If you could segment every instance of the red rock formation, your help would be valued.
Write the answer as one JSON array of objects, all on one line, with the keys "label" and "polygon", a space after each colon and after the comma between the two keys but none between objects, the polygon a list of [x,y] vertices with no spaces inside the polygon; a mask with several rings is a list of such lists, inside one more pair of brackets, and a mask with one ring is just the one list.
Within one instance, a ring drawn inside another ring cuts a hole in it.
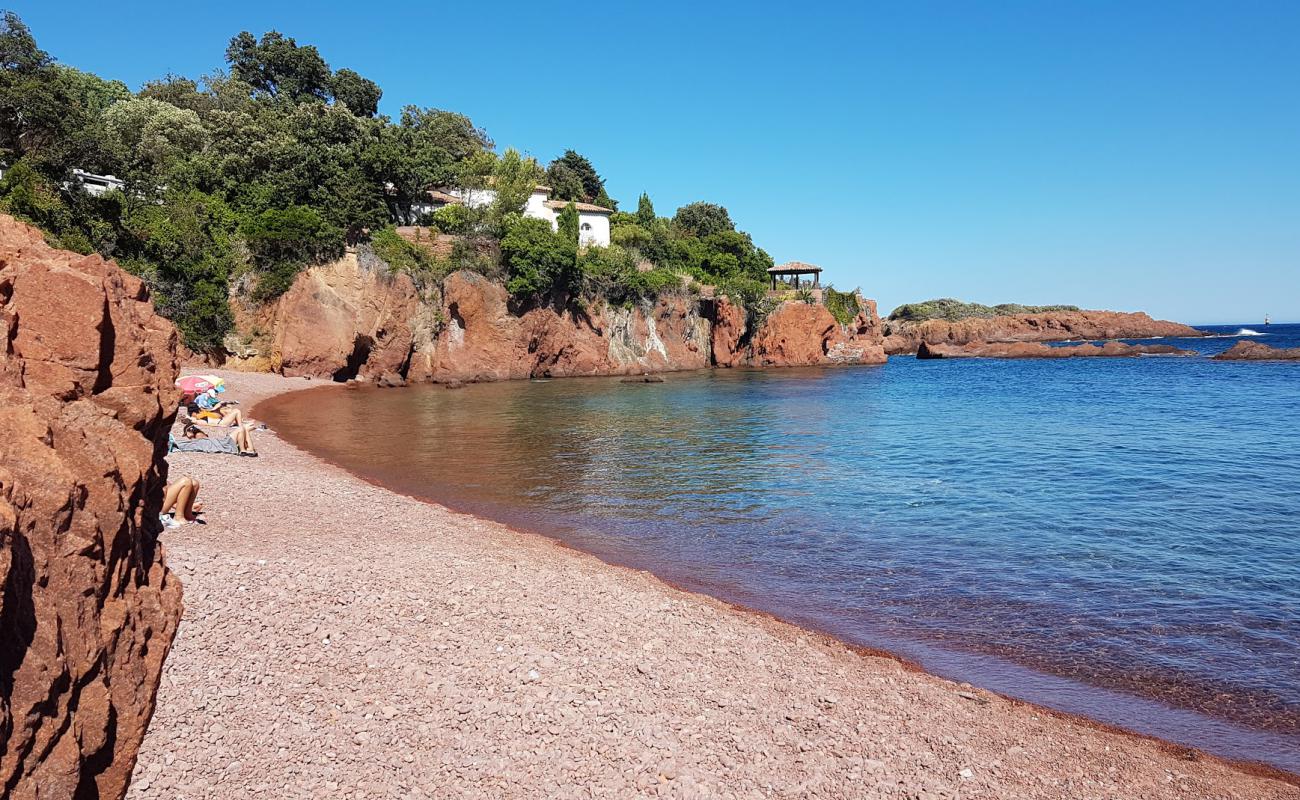
[{"label": "red rock formation", "polygon": [[1019,342],[975,342],[962,345],[941,343],[937,344],[921,343],[916,354],[917,359],[990,358],[1022,359],[1027,358],[1115,357],[1132,357],[1142,355],[1159,355],[1192,356],[1197,352],[1177,348],[1170,345],[1136,345],[1115,341],[1108,341],[1099,346],[1091,343],[1053,347],[1043,343]]},{"label": "red rock formation", "polygon": [[471,272],[452,273],[439,287],[423,293],[405,273],[394,274],[362,250],[337,262],[305,271],[269,314],[256,311],[249,319],[269,319],[275,336],[271,364],[287,375],[343,379],[356,376],[396,386],[404,378],[412,382],[484,381],[549,376],[627,375],[737,365],[784,366],[835,363],[882,363],[881,326],[872,301],[860,299],[862,311],[848,326],[840,326],[824,307],[788,302],[769,316],[751,342],[746,341],[746,310],[723,297],[701,301],[685,293],[623,308],[595,302],[582,309],[535,308],[519,313],[502,285]]},{"label": "red rock formation", "polygon": [[1253,361],[1300,360],[1300,348],[1293,348],[1287,349],[1275,348],[1256,342],[1242,340],[1233,345],[1229,350],[1214,356],[1213,360],[1249,360]]},{"label": "red rock formation", "polygon": [[428,354],[416,353],[409,377],[414,380],[459,381],[499,380],[546,376],[624,375],[708,367],[710,354],[709,323],[698,312],[693,297],[665,297],[656,303],[627,308],[594,305],[585,312],[539,308],[517,315],[510,310],[505,288],[474,273],[457,272],[443,281],[443,312],[446,322]]},{"label": "red rock formation", "polygon": [[740,344],[747,330],[747,314],[743,307],[731,303],[728,297],[722,296],[710,302],[709,317],[712,325],[711,358],[713,365],[721,367],[733,367],[743,363],[745,353]]},{"label": "red rock formation", "polygon": [[973,342],[1032,342],[1169,337],[1204,337],[1203,332],[1182,324],[1152,319],[1149,315],[1140,312],[1078,311],[961,319],[956,321],[934,320],[915,322],[890,320],[885,323],[884,348],[889,355],[915,353],[921,343],[962,345]]},{"label": "red rock formation", "polygon": [[166,567],[156,535],[164,479],[166,437],[176,409],[177,336],[171,324],[156,315],[141,283],[109,262],[49,248],[36,230],[0,215],[0,398],[0,727],[0,796],[18,798],[122,798],[152,712],[161,670],[181,615],[181,586]]},{"label": "red rock formation", "polygon": [[849,326],[841,326],[824,306],[797,302],[786,302],[777,307],[763,322],[751,341],[749,363],[760,367],[801,366],[823,364],[881,364],[887,360],[881,342],[879,321],[876,316],[874,302],[866,307]]},{"label": "red rock formation", "polygon": [[333,264],[304,271],[278,303],[275,314],[276,331],[274,349],[278,356],[280,371],[289,376],[330,377],[377,377],[387,373],[404,374],[413,345],[412,320],[418,316],[421,295],[407,274],[390,272],[384,264],[370,257],[360,262],[356,253],[350,253]]}]

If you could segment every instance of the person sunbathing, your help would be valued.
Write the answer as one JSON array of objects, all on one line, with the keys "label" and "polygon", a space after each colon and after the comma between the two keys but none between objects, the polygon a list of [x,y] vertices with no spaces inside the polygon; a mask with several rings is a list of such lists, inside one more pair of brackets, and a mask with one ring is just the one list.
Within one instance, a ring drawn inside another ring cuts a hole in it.
[{"label": "person sunbathing", "polygon": [[160,520],[165,528],[172,529],[177,528],[186,523],[197,521],[197,516],[202,510],[202,504],[197,502],[200,485],[197,480],[189,476],[184,476],[166,486],[163,505],[160,514]]},{"label": "person sunbathing", "polygon": [[253,425],[245,423],[236,426],[229,436],[218,433],[212,435],[190,420],[184,418],[181,439],[171,437],[169,450],[181,452],[223,453],[257,458],[258,454],[254,445],[252,435]]},{"label": "person sunbathing", "polygon": [[218,390],[214,388],[201,393],[195,398],[196,411],[195,417],[201,421],[223,427],[241,426],[245,422],[241,410],[233,407],[236,401],[226,401],[218,399]]}]

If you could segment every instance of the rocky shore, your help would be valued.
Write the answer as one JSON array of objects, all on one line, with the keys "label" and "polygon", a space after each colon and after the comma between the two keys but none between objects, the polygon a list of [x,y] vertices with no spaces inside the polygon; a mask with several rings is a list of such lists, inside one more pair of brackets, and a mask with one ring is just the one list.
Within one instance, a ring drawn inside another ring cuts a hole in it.
[{"label": "rocky shore", "polygon": [[1148,314],[1139,312],[1085,311],[1053,311],[1040,313],[1008,315],[985,318],[973,317],[956,320],[933,319],[921,321],[885,320],[883,345],[887,355],[915,354],[922,343],[933,345],[963,345],[975,343],[1047,342],[1090,340],[1200,337],[1206,335],[1201,331],[1179,323],[1153,319]]},{"label": "rocky shore", "polygon": [[[145,798],[710,797],[938,798],[1300,798],[1300,787],[1179,748],[1116,732],[918,672],[892,659],[859,653],[826,637],[666,585],[647,573],[614,567],[540,537],[388,492],[265,434],[259,460],[174,453],[171,471],[200,478],[208,522],[165,533],[170,558],[186,584],[187,611],[164,673],[155,719],[143,746],[129,798]],[[249,401],[313,383],[275,376],[226,373],[233,392]]]},{"label": "rocky shore", "polygon": [[595,301],[580,308],[515,308],[504,286],[471,271],[454,272],[432,285],[424,285],[405,272],[393,271],[363,245],[335,262],[302,271],[286,294],[262,307],[237,304],[239,326],[251,342],[247,357],[231,359],[230,366],[313,378],[358,379],[387,383],[476,381],[654,373],[712,367],[885,363],[881,326],[874,301],[858,297],[859,313],[841,325],[825,306],[794,301],[782,304],[760,323],[751,323],[745,310],[724,297],[702,297],[685,290],[625,306]]},{"label": "rocky shore", "polygon": [[1285,361],[1300,360],[1300,348],[1275,348],[1259,342],[1239,341],[1226,351],[1214,356],[1214,360],[1224,361],[1231,360],[1266,361]]},{"label": "rocky shore", "polygon": [[917,359],[990,358],[1021,359],[1049,359],[1091,357],[1133,357],[1145,355],[1174,356],[1195,356],[1196,352],[1167,345],[1152,345],[1132,344],[1116,341],[1109,341],[1100,345],[1089,343],[1074,345],[1050,346],[1044,343],[1032,342],[975,342],[962,345],[952,344],[931,344],[921,341],[916,354]]}]

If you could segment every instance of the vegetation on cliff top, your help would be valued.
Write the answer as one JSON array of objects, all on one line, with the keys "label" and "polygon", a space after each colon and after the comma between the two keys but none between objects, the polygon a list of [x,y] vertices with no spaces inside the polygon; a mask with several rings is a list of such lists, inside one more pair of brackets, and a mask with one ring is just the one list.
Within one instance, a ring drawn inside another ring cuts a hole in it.
[{"label": "vegetation on cliff top", "polygon": [[[396,120],[379,114],[380,86],[349,69],[332,69],[316,49],[272,30],[259,38],[245,31],[232,38],[225,55],[228,68],[196,80],[171,74],[132,92],[124,84],[55,63],[16,14],[5,12],[0,21],[0,209],[39,226],[57,247],[114,258],[149,284],[158,308],[179,325],[187,345],[196,350],[217,350],[233,326],[232,295],[263,302],[285,291],[303,267],[337,257],[345,246],[368,241],[390,265],[438,280],[451,269],[472,269],[506,282],[520,304],[580,302],[598,296],[620,304],[705,282],[722,286],[740,299],[760,297],[770,257],[735,226],[722,206],[695,202],[661,218],[644,194],[635,214],[614,213],[610,248],[579,248],[568,223],[556,232],[519,215],[536,182],[552,184],[556,198],[616,207],[591,161],[570,149],[545,168],[511,149],[498,155],[491,139],[467,117],[447,110],[406,106]],[[416,209],[431,186],[489,187],[499,194],[490,208],[446,207],[432,216],[437,229],[460,236],[450,256],[439,259],[399,240],[391,226],[416,222]],[[86,191],[75,170],[120,177],[125,187],[96,196]]]},{"label": "vegetation on cliff top", "polygon": [[934,319],[953,321],[968,318],[990,318],[998,316],[1065,311],[1080,311],[1079,307],[1071,305],[1058,305],[1030,306],[1015,304],[1001,304],[994,306],[965,302],[949,298],[942,298],[901,305],[891,312],[888,319],[894,321],[908,321],[917,322]]}]

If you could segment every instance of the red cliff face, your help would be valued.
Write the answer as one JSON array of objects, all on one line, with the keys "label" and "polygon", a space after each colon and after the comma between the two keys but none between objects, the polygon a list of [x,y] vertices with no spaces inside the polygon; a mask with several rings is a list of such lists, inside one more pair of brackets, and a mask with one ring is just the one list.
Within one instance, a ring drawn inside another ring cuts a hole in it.
[{"label": "red cliff face", "polygon": [[162,667],[181,615],[181,586],[165,566],[156,535],[164,481],[166,439],[178,400],[175,388],[177,340],[173,325],[156,315],[140,282],[109,262],[49,248],[35,229],[0,216],[0,541],[0,796],[19,798],[122,798],[153,708]]},{"label": "red cliff face", "polygon": [[754,334],[748,360],[752,365],[764,367],[830,364],[881,364],[887,360],[881,341],[880,327],[874,304],[870,303],[848,326],[841,326],[824,306],[795,302],[785,302],[773,311]]},{"label": "red cliff face", "polygon": [[891,355],[915,353],[921,343],[962,345],[974,342],[1036,342],[1105,339],[1172,337],[1201,337],[1203,332],[1182,324],[1154,319],[1142,312],[1079,311],[1075,312],[1052,312],[983,318],[970,318],[953,321],[931,320],[921,322],[885,321],[884,342],[885,351]]},{"label": "red cliff face", "polygon": [[683,293],[624,307],[595,302],[580,309],[535,308],[520,313],[511,307],[505,287],[472,272],[455,272],[432,289],[420,290],[407,274],[391,273],[384,264],[351,254],[337,262],[305,271],[270,313],[274,344],[270,364],[287,375],[332,378],[362,377],[381,383],[478,381],[554,377],[643,374],[721,366],[790,366],[845,363],[884,363],[881,326],[872,301],[860,300],[863,310],[848,326],[839,325],[824,307],[794,302],[781,305],[748,337],[746,310],[723,297],[704,301]]}]

